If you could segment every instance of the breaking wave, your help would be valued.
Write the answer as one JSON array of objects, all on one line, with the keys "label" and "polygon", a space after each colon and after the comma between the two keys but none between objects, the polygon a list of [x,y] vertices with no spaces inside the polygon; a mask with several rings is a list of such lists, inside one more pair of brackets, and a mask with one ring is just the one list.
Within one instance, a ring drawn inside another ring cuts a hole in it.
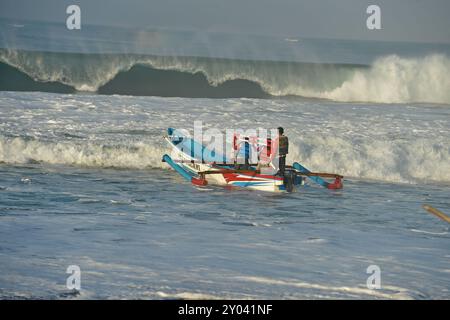
[{"label": "breaking wave", "polygon": [[380,57],[371,65],[329,64],[222,59],[214,58],[157,56],[118,54],[89,54],[38,52],[1,49],[0,54],[0,90],[67,92],[84,91],[97,92],[101,94],[115,94],[218,98],[235,97],[265,98],[273,96],[298,96],[352,102],[398,103],[421,102],[450,104],[450,59],[444,55],[430,55],[419,58],[406,58],[395,55]]},{"label": "breaking wave", "polygon": [[[351,177],[398,183],[410,183],[429,182],[450,183],[450,145],[443,143],[432,143],[428,140],[424,139],[413,142],[367,141],[356,149],[350,141],[336,137],[307,137],[301,138],[293,137],[288,162],[299,160],[313,170],[320,170],[340,173],[347,177]],[[140,142],[125,144],[79,141],[63,141],[59,142],[17,137],[12,138],[0,136],[0,163],[17,164],[42,163],[89,167],[140,169],[151,168],[169,168],[161,162],[162,155],[168,152],[167,148],[156,141]]]},{"label": "breaking wave", "polygon": [[80,143],[63,141],[59,142],[17,137],[13,138],[4,137],[0,136],[0,163],[17,164],[24,164],[40,162],[51,164],[59,164],[88,167],[125,168],[143,169],[149,167],[163,167],[161,163],[161,156],[163,153],[163,148],[156,147],[140,142],[124,145],[81,142]]}]

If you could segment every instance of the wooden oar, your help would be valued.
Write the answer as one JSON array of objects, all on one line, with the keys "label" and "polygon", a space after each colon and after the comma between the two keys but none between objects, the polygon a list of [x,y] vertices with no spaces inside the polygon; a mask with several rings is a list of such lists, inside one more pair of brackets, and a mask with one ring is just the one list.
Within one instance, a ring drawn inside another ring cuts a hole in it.
[{"label": "wooden oar", "polygon": [[450,217],[444,214],[444,213],[437,209],[429,205],[425,204],[424,203],[423,207],[425,210],[443,220],[449,223],[450,223]]}]

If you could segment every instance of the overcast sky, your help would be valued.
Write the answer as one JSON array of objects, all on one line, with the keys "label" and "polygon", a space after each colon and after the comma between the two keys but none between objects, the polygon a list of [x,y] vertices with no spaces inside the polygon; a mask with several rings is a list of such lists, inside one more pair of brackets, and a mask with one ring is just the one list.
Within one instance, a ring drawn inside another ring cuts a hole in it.
[{"label": "overcast sky", "polygon": [[[421,42],[441,42],[450,43],[450,0],[238,0],[83,0],[79,1],[57,0],[0,0],[0,17],[16,19],[52,21],[64,23],[67,17],[66,8],[69,4],[77,4],[81,7],[82,24],[88,24],[139,27],[160,27],[187,30],[218,31],[235,33],[277,35],[285,37],[310,37]],[[381,9],[382,30],[367,30],[366,25],[366,9],[369,4],[378,4]]]}]

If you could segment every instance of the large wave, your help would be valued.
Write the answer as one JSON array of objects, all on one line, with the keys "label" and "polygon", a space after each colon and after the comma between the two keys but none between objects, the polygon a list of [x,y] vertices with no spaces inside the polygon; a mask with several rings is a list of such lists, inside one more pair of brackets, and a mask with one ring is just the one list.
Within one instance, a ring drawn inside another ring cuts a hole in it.
[{"label": "large wave", "polygon": [[[342,64],[327,64],[204,58],[198,57],[180,57],[116,54],[85,54],[37,52],[2,49],[0,53],[0,60],[4,65],[13,67],[28,76],[39,91],[58,91],[55,85],[60,85],[62,91],[78,90],[112,94],[148,95],[194,97],[240,97],[297,96],[329,99],[339,101],[352,101],[386,103],[424,102],[450,104],[450,59],[444,55],[430,55],[419,58],[408,58],[392,55],[379,58],[371,66]],[[26,90],[30,85],[19,86],[8,81],[10,70],[1,74],[0,90]],[[39,89],[38,83],[52,83],[51,87]]]}]

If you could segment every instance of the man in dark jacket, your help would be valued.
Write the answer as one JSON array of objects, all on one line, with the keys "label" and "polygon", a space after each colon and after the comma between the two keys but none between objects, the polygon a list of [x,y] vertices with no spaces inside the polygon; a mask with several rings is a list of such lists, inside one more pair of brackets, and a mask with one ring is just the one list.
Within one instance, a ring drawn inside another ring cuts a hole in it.
[{"label": "man in dark jacket", "polygon": [[289,144],[288,137],[284,135],[284,130],[281,126],[278,129],[278,145],[279,165],[279,175],[284,176],[286,163],[286,155],[288,154]]}]

